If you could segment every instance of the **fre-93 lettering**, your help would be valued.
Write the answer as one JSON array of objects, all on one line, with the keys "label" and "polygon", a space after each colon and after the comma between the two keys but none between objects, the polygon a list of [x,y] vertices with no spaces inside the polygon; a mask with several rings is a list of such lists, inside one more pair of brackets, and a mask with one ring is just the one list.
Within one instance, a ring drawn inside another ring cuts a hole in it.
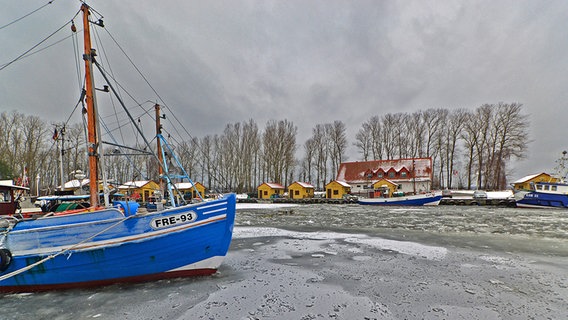
[{"label": "fre-93 lettering", "polygon": [[152,229],[156,229],[175,226],[176,225],[187,223],[195,221],[197,217],[196,213],[192,211],[183,213],[160,217],[152,219],[151,224]]}]

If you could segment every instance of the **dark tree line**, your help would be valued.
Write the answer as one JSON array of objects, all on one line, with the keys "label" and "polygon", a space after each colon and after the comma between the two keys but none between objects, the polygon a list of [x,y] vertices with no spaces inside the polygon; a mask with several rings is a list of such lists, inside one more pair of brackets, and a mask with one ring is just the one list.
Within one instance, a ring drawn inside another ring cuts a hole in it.
[{"label": "dark tree line", "polygon": [[[359,152],[361,160],[432,157],[434,164],[434,188],[470,188],[477,186],[486,189],[505,189],[508,170],[507,165],[511,159],[523,157],[527,147],[529,122],[527,116],[522,113],[522,105],[517,103],[484,104],[474,110],[456,109],[431,109],[409,113],[392,113],[372,116],[360,126],[353,144]],[[261,131],[254,119],[242,122],[227,124],[222,133],[175,142],[175,150],[182,164],[192,179],[200,182],[213,191],[255,192],[257,186],[264,182],[276,182],[286,186],[296,180],[312,183],[319,191],[336,176],[340,163],[347,160],[348,141],[345,124],[341,121],[317,124],[312,129],[312,134],[301,147],[297,141],[297,127],[288,120],[270,120]],[[73,172],[87,169],[83,125],[57,125],[57,140],[53,139],[54,127],[35,116],[3,112],[0,117],[0,179],[20,178],[26,172],[32,192],[36,190],[37,180],[44,193],[52,192],[60,183],[61,171],[65,180],[73,179]],[[116,184],[132,180],[157,179],[157,163],[152,157],[136,155],[127,158],[119,156],[127,152],[108,145],[105,150],[107,176]],[[63,144],[62,169],[58,161]]]}]

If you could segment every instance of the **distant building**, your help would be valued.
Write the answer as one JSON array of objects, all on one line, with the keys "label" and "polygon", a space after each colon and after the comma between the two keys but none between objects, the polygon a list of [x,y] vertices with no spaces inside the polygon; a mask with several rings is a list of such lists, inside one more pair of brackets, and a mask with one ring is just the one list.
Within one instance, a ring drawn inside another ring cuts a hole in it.
[{"label": "distant building", "polygon": [[331,199],[340,199],[346,194],[350,194],[351,192],[351,186],[347,183],[343,181],[334,180],[329,183],[325,186],[326,194],[326,198]]},{"label": "distant building", "polygon": [[258,198],[261,199],[268,199],[276,197],[282,197],[284,194],[285,187],[277,183],[263,183],[257,188],[258,194]]},{"label": "distant building", "polygon": [[152,197],[155,191],[157,191],[160,189],[159,185],[155,182],[151,180],[145,180],[143,181],[129,181],[118,187],[119,191],[134,200],[144,202],[148,202],[150,197]]},{"label": "distant building", "polygon": [[295,182],[288,186],[289,199],[294,199],[313,198],[315,189],[314,186],[308,183],[304,182]]},{"label": "distant building", "polygon": [[351,185],[351,192],[355,194],[365,194],[374,193],[374,184],[383,179],[387,179],[391,182],[397,185],[398,191],[406,193],[421,193],[430,191],[432,186],[432,158],[415,158],[388,160],[381,160],[350,162],[341,163],[337,175],[336,180],[343,181]]},{"label": "distant building", "polygon": [[179,183],[175,183],[175,185],[176,189],[183,193],[186,200],[190,200],[194,198],[199,198],[198,193],[204,198],[206,189],[204,185],[203,185],[199,182],[195,182],[195,185],[190,182],[183,182]]},{"label": "distant building", "polygon": [[399,192],[399,186],[398,184],[393,182],[388,179],[383,179],[376,181],[373,185],[374,194],[373,195],[374,198],[381,197],[389,198],[392,197],[395,192]]},{"label": "distant building", "polygon": [[512,183],[513,188],[516,190],[531,190],[535,189],[530,185],[539,182],[550,182],[552,183],[559,182],[560,179],[554,177],[546,173],[538,173],[540,174],[535,174],[527,176],[524,177]]}]

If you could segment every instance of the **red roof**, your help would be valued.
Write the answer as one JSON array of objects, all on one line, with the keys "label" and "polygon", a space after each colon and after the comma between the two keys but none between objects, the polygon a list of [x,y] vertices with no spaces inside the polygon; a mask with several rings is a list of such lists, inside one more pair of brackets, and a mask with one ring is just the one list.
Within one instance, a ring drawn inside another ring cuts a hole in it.
[{"label": "red roof", "polygon": [[[383,160],[348,162],[341,163],[337,175],[336,180],[345,181],[349,183],[364,182],[375,180],[378,180],[375,174],[381,170],[386,174],[389,170],[393,170],[397,172],[405,171],[412,172],[414,167],[415,178],[425,178],[430,179],[432,171],[432,158],[409,158],[407,159]],[[372,178],[368,178],[368,174],[372,174]]]}]

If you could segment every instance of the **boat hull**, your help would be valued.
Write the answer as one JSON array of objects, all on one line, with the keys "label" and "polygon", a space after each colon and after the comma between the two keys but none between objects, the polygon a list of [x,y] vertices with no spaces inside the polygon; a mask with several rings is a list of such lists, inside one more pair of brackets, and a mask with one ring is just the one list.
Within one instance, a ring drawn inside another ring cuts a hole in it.
[{"label": "boat hull", "polygon": [[564,208],[568,208],[568,195],[564,194],[547,193],[535,191],[520,191],[515,193],[515,198],[516,206],[522,208],[556,208],[560,209]]},{"label": "boat hull", "polygon": [[206,275],[216,272],[229,248],[234,224],[236,197],[232,194],[222,199],[193,205],[184,206],[155,213],[127,215],[116,209],[107,209],[97,212],[19,222],[7,235],[4,247],[11,252],[12,260],[4,272],[0,273],[1,277],[44,260],[29,270],[19,273],[0,281],[0,292],[21,292],[90,287],[116,283],[135,282],[187,276]]},{"label": "boat hull", "polygon": [[359,199],[359,204],[366,205],[398,206],[420,206],[429,205],[433,206],[438,205],[441,199],[442,199],[442,195],[437,193],[426,193],[428,194],[423,194],[408,196],[397,197],[387,198],[373,198]]}]

